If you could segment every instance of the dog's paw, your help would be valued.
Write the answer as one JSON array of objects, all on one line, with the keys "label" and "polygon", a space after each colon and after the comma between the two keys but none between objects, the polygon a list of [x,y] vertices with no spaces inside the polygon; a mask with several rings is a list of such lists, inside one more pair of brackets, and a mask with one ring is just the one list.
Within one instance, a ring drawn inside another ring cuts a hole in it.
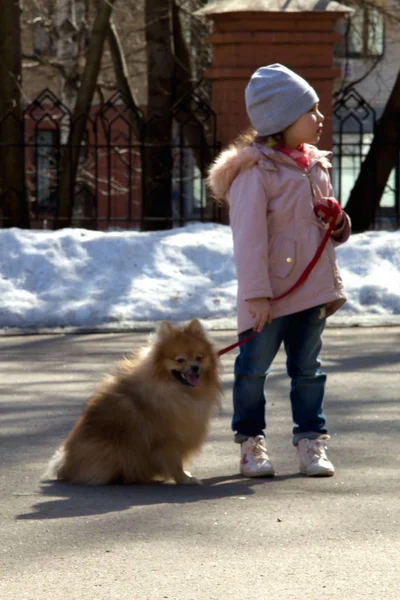
[{"label": "dog's paw", "polygon": [[185,485],[201,485],[203,484],[201,480],[191,475],[192,474],[188,471],[184,471],[182,477],[180,481],[177,481],[177,483]]}]

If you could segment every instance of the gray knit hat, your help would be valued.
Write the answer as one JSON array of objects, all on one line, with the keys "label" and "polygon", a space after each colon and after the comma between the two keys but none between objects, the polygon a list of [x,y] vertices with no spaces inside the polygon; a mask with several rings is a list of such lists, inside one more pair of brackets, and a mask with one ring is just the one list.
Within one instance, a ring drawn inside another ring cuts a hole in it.
[{"label": "gray knit hat", "polygon": [[260,67],[252,76],[245,90],[246,109],[251,123],[258,135],[266,136],[281,132],[292,124],[319,101],[318,96],[313,88],[301,77],[291,70],[280,64],[276,63],[268,66]]}]

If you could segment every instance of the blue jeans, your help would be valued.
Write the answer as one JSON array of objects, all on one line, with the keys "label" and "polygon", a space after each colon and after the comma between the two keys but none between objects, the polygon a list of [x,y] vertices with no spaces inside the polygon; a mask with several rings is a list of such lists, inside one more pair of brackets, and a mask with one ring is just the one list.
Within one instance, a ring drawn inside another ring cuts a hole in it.
[{"label": "blue jeans", "polygon": [[[235,442],[241,442],[250,437],[264,434],[266,427],[266,400],[264,392],[265,383],[273,361],[283,341],[287,359],[286,364],[287,372],[291,380],[290,398],[293,422],[293,444],[302,438],[315,438],[327,432],[323,404],[326,376],[321,370],[318,356],[322,345],[321,337],[326,321],[322,307],[318,306],[299,312],[274,319],[271,324],[266,324],[263,330],[249,341],[240,346],[240,352],[235,361],[235,377],[233,391],[234,412],[232,422],[232,428],[235,433]],[[239,334],[239,340],[250,334],[251,329]]]}]

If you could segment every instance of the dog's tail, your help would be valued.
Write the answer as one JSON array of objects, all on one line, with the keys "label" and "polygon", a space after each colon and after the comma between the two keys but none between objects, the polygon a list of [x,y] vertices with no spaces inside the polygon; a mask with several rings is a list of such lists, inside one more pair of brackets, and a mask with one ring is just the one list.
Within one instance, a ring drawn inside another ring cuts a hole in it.
[{"label": "dog's tail", "polygon": [[50,460],[48,464],[47,468],[41,478],[42,481],[50,480],[54,480],[58,478],[58,474],[60,470],[63,466],[65,461],[65,453],[64,448],[62,445],[54,454]]}]

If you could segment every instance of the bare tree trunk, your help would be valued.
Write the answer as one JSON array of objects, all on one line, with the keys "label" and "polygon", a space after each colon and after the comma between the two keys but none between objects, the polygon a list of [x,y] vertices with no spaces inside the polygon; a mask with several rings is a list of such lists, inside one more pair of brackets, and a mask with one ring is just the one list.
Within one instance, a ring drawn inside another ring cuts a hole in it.
[{"label": "bare tree trunk", "polygon": [[111,19],[109,28],[108,37],[109,46],[113,63],[115,76],[118,90],[123,93],[127,103],[131,107],[133,112],[129,111],[127,117],[132,127],[134,133],[138,141],[141,142],[143,135],[143,119],[139,118],[140,110],[129,82],[126,62],[124,52],[118,34],[117,30]]},{"label": "bare tree trunk", "polygon": [[173,55],[172,6],[172,0],[146,0],[145,11],[148,77],[148,106],[146,132],[146,143],[144,161],[144,183],[143,224],[145,230],[154,230],[170,228],[172,224],[172,172],[173,162],[171,145],[172,129],[172,110],[174,98],[175,72],[175,64]]},{"label": "bare tree trunk", "polygon": [[74,110],[72,116],[67,148],[63,154],[60,163],[60,192],[58,213],[55,225],[56,229],[67,226],[70,221],[79,156],[87,119],[89,115],[100,68],[105,40],[109,29],[109,24],[115,0],[102,0],[99,4],[97,14],[90,37],[89,46],[87,53],[85,69],[82,78]]},{"label": "bare tree trunk", "polygon": [[375,129],[373,142],[363,163],[361,169],[346,206],[346,211],[352,219],[353,231],[362,232],[369,228],[372,224],[383,193],[392,169],[396,166],[399,154],[400,144],[400,70],[397,79],[382,116]]},{"label": "bare tree trunk", "polygon": [[22,117],[20,88],[21,84],[21,38],[20,15],[21,9],[18,0],[0,0],[0,78],[1,84],[0,107],[0,195],[5,227],[14,226],[24,228],[30,228],[30,220],[28,203],[26,195],[25,178],[23,121]]}]

